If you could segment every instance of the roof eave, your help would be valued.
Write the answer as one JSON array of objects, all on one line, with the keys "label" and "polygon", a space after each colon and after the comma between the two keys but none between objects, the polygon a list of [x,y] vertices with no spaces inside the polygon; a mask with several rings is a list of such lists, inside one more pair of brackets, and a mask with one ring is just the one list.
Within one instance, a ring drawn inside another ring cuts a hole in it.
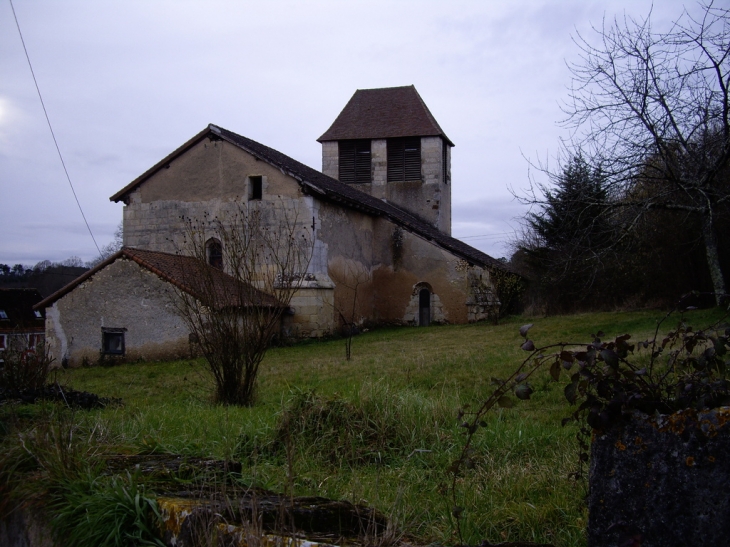
[{"label": "roof eave", "polygon": [[[443,133],[436,133],[429,135],[400,135],[387,137],[377,136],[365,137],[361,137],[361,139],[367,140],[386,139],[390,138],[411,137],[439,137],[443,139],[450,147],[455,147],[455,144]],[[326,142],[338,142],[342,140],[360,140],[358,139],[347,139],[343,138],[339,139],[335,138],[328,138],[324,139],[321,137],[315,140],[322,144]]]}]

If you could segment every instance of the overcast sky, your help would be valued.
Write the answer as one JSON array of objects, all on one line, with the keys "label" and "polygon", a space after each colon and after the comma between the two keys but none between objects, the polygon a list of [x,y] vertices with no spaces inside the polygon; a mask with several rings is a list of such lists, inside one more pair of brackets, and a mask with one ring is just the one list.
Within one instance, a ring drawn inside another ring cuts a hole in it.
[{"label": "overcast sky", "polygon": [[[122,215],[122,204],[111,203],[108,198],[211,122],[274,148],[314,168],[321,169],[321,147],[315,140],[329,127],[356,89],[414,85],[447,135],[456,144],[452,158],[453,235],[496,257],[509,255],[508,243],[526,209],[514,201],[509,190],[528,187],[528,159],[553,158],[566,131],[558,124],[570,77],[566,62],[579,60],[572,38],[579,33],[592,40],[591,25],[601,27],[604,17],[645,16],[651,8],[651,0],[418,1],[344,0],[277,1],[91,0],[13,0],[20,27],[58,143],[80,202],[100,247],[110,242]],[[0,0],[0,263],[32,265],[44,259],[56,261],[76,255],[87,261],[95,257],[96,249],[79,212],[48,128],[8,0]],[[657,29],[681,15],[683,1],[659,0],[654,7],[652,19]]]}]

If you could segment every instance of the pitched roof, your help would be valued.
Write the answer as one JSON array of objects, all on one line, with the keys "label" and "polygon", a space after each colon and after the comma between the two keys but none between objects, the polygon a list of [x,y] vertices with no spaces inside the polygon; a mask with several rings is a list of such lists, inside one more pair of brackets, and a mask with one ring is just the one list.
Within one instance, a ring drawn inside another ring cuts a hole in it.
[{"label": "pitched roof", "polygon": [[338,203],[373,216],[382,216],[406,230],[435,244],[471,264],[489,268],[494,268],[515,273],[508,265],[442,232],[428,222],[398,206],[374,197],[324,174],[276,150],[210,123],[208,128],[180,147],[109,199],[118,202],[156,172],[205,138],[220,138],[277,168],[297,180],[304,191],[320,199]]},{"label": "pitched roof", "polygon": [[[41,317],[37,317],[33,310],[34,305],[41,301],[42,297],[39,291],[34,288],[2,288],[0,291],[0,311],[4,312],[0,317],[0,333],[17,332],[25,332],[34,331],[43,332],[45,323],[42,311]],[[7,316],[6,320],[3,316]]]},{"label": "pitched roof", "polygon": [[440,127],[413,85],[410,86],[357,90],[331,126],[318,140],[320,142],[353,139],[376,139],[404,137],[442,136],[450,146],[454,146]]},{"label": "pitched roof", "polygon": [[[37,303],[32,309],[42,309],[49,306],[104,268],[122,257],[133,261],[183,291],[201,300],[211,299],[220,307],[276,307],[281,305],[274,297],[263,292],[246,283],[240,282],[233,277],[192,257],[161,252],[129,248],[125,247],[47,298]],[[212,292],[215,291],[215,296],[211,297]]]}]

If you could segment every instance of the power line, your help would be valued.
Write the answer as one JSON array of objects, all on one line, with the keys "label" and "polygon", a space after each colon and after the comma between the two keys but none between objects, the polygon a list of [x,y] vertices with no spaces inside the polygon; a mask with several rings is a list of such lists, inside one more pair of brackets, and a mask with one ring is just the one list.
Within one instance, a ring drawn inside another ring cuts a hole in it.
[{"label": "power line", "polygon": [[97,250],[101,256],[101,251],[96,241],[73,186],[57,141],[39,88],[22,34],[12,0],[9,0],[24,51],[41,104],[51,134],[66,177],[82,217]]},{"label": "power line", "polygon": [[464,239],[488,238],[500,238],[504,236],[511,235],[514,233],[512,232],[502,232],[498,233],[486,234],[478,235],[464,236],[458,237],[460,236],[454,236],[455,238],[463,240]]}]

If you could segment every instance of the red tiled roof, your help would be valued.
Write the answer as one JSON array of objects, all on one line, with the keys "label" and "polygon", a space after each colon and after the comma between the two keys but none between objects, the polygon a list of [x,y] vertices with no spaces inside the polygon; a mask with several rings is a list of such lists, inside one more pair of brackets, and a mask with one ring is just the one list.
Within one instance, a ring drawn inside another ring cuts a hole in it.
[{"label": "red tiled roof", "polygon": [[[129,248],[124,248],[119,251],[60,290],[35,305],[32,309],[42,309],[49,306],[101,270],[120,258],[125,258],[133,261],[183,291],[203,301],[211,298],[218,307],[276,307],[282,305],[274,297],[265,293],[246,283],[238,281],[233,277],[192,257],[161,252]],[[216,296],[210,296],[213,290]]]},{"label": "red tiled roof", "polygon": [[355,139],[379,139],[401,137],[441,136],[448,144],[453,146],[425,104],[413,85],[400,87],[357,90],[331,126],[318,140],[319,142]]}]

